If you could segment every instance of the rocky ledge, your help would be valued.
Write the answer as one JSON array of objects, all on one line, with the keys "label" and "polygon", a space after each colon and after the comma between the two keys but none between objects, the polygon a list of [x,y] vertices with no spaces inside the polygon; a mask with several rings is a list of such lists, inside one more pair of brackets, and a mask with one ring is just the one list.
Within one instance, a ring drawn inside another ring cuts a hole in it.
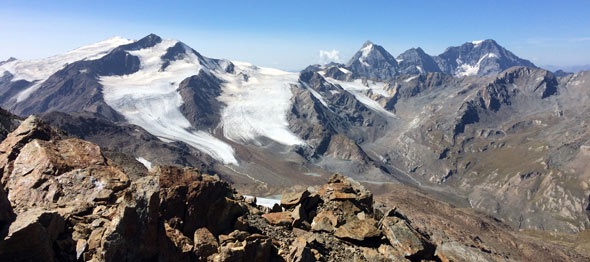
[{"label": "rocky ledge", "polygon": [[244,198],[227,183],[213,175],[201,174],[198,170],[171,166],[156,166],[147,176],[138,177],[125,175],[124,168],[105,157],[98,146],[86,141],[69,137],[51,128],[32,115],[26,120],[0,144],[0,261],[404,261],[445,260],[427,236],[414,228],[405,216],[394,209],[384,213],[373,208],[373,195],[357,182],[335,174],[327,184],[296,193],[285,194],[280,205],[270,208],[256,205],[256,201]]}]

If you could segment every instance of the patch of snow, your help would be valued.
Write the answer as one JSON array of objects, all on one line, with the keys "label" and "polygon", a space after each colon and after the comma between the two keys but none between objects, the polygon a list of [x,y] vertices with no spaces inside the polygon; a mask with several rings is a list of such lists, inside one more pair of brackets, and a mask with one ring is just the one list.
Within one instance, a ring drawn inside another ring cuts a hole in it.
[{"label": "patch of snow", "polygon": [[363,84],[361,79],[357,79],[353,81],[342,81],[331,78],[327,78],[325,79],[333,84],[338,84],[345,90],[354,95],[356,99],[368,107],[375,111],[391,117],[396,117],[394,114],[384,109],[379,103],[365,95],[363,92],[368,90],[386,97],[390,96],[385,89],[385,83],[377,82],[372,82],[371,80],[368,86]]},{"label": "patch of snow", "polygon": [[317,91],[310,87],[305,83],[303,83],[304,85],[316,99],[318,99],[322,104],[323,105],[327,108],[329,108],[328,105],[323,98]]},{"label": "patch of snow", "polygon": [[350,71],[344,68],[338,67],[338,69],[342,72],[346,74],[349,74],[350,72]]},{"label": "patch of snow", "polygon": [[370,63],[369,65],[365,60],[364,62],[363,57],[359,57],[359,60],[364,66],[369,67],[370,67]]},{"label": "patch of snow", "polygon": [[341,92],[338,90],[331,90],[329,91],[332,95],[337,94]]},{"label": "patch of snow", "polygon": [[164,40],[156,46],[129,52],[132,55],[139,57],[141,65],[140,70],[130,75],[118,76],[102,76],[98,79],[103,86],[104,99],[106,103],[124,116],[131,123],[142,127],[152,134],[164,140],[172,140],[185,142],[225,164],[238,164],[231,146],[206,132],[193,130],[190,123],[179,110],[183,102],[181,97],[177,90],[179,83],[186,78],[197,74],[202,67],[197,56],[191,52],[187,52],[183,60],[172,61],[165,71],[160,70],[163,63],[161,57],[166,53],[167,49],[175,45],[179,41],[173,40]]},{"label": "patch of snow", "polygon": [[136,160],[142,164],[149,170],[153,169],[152,168],[152,163],[146,159],[142,157],[137,157]]},{"label": "patch of snow", "polygon": [[404,59],[399,58],[401,59],[396,58],[396,60],[398,64],[404,61]]},{"label": "patch of snow", "polygon": [[423,69],[419,66],[416,66],[416,68],[420,73],[424,73]]},{"label": "patch of snow", "polygon": [[372,43],[365,46],[366,47],[361,48],[362,56],[360,57],[366,58],[373,48],[373,44]]},{"label": "patch of snow", "polygon": [[476,75],[479,70],[479,64],[478,64],[474,66],[467,64],[461,64],[457,69],[456,76],[461,77],[465,76],[469,76]]},{"label": "patch of snow", "polygon": [[[264,206],[267,207],[272,208],[275,204],[279,204],[280,206],[280,201],[282,200],[278,199],[266,198],[256,197],[256,205]],[[244,195],[245,198],[249,199],[254,197],[255,196]]]},{"label": "patch of snow", "polygon": [[[291,100],[292,94],[291,89],[292,85],[298,85],[299,74],[269,68],[257,67],[251,64],[242,62],[234,62],[236,74],[218,74],[217,76],[225,81],[222,87],[222,94],[218,97],[219,101],[228,105],[222,110],[220,127],[222,127],[224,136],[233,141],[251,142],[259,144],[258,138],[265,137],[285,145],[294,145],[303,144],[304,141],[291,132],[288,127],[287,114],[291,106]],[[248,76],[246,81],[240,73]]]},{"label": "patch of snow", "polygon": [[477,75],[478,71],[479,71],[481,62],[485,59],[490,58],[495,58],[499,57],[496,54],[492,53],[487,53],[481,57],[475,65],[474,65],[459,63],[459,66],[456,71],[455,75],[459,77]]},{"label": "patch of snow", "polygon": [[476,41],[472,41],[471,43],[476,46],[476,47],[480,45],[484,40],[478,40]]},{"label": "patch of snow", "polygon": [[419,77],[419,75],[415,75],[415,76],[410,77],[404,80],[405,83],[406,81],[406,83],[411,81]]},{"label": "patch of snow", "polygon": [[12,81],[25,80],[31,82],[38,81],[37,83],[19,93],[15,97],[16,101],[19,102],[25,99],[34,91],[39,88],[42,82],[58,71],[64,68],[67,64],[82,60],[93,60],[98,59],[106,55],[113,49],[121,45],[127,44],[133,41],[119,37],[113,37],[104,41],[98,42],[90,45],[84,46],[66,53],[42,59],[26,61],[15,60],[4,64],[0,66],[0,72],[9,71],[13,76]]},{"label": "patch of snow", "polygon": [[373,44],[372,43],[360,49],[361,53],[361,55],[358,59],[364,66],[369,67],[370,67],[370,63],[369,65],[364,59],[368,57],[369,54],[373,48]]}]

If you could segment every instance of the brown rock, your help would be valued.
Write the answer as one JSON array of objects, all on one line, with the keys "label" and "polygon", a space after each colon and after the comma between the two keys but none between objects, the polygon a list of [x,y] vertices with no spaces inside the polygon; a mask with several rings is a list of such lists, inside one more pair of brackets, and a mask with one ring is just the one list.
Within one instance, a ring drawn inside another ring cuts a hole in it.
[{"label": "brown rock", "polygon": [[281,199],[281,206],[286,208],[289,209],[301,203],[303,203],[308,196],[309,198],[310,192],[306,190],[302,192],[287,193],[283,194],[282,198]]},{"label": "brown rock", "polygon": [[434,247],[427,239],[414,229],[403,219],[397,217],[387,216],[382,219],[381,224],[382,231],[394,248],[402,251],[403,256],[410,256],[419,253],[424,257],[428,257],[430,255],[424,254],[430,252],[432,257],[434,252]]},{"label": "brown rock", "polygon": [[100,247],[101,246],[101,242],[105,229],[103,228],[98,228],[94,230],[93,230],[90,235],[88,241],[88,248],[91,249],[96,249]]},{"label": "brown rock", "polygon": [[249,236],[245,239],[246,243],[245,251],[244,262],[248,261],[259,262],[266,262],[271,261],[272,253],[272,242],[270,238],[266,236],[258,234],[254,234]]},{"label": "brown rock", "polygon": [[406,259],[402,251],[401,253],[400,250],[389,245],[388,245],[383,244],[379,246],[378,251],[383,257],[392,261],[409,261],[411,260]]},{"label": "brown rock", "polygon": [[80,259],[85,251],[87,250],[88,246],[88,244],[86,240],[84,239],[79,239],[76,244],[76,259]]},{"label": "brown rock", "polygon": [[335,231],[334,230],[338,223],[338,219],[334,214],[332,211],[323,211],[319,213],[314,217],[314,218],[311,225],[312,230],[317,231],[323,231],[331,233]]},{"label": "brown rock", "polygon": [[56,212],[49,212],[42,210],[36,209],[19,214],[16,219],[9,227],[7,236],[0,242],[0,261],[54,261],[54,254],[53,243],[64,230],[64,219]]},{"label": "brown rock", "polygon": [[292,226],[295,227],[296,227],[300,226],[303,222],[308,220],[307,214],[305,210],[302,206],[301,204],[298,204],[291,213],[293,220]]},{"label": "brown rock", "polygon": [[249,225],[247,221],[242,217],[238,217],[236,220],[236,222],[234,224],[234,229],[244,231],[248,231],[249,227]]},{"label": "brown rock", "polygon": [[195,230],[202,227],[206,227],[215,235],[231,232],[231,228],[235,222],[236,218],[244,214],[247,210],[246,205],[241,206],[239,202],[231,199],[234,190],[226,183],[213,176],[201,175],[194,170],[189,168],[182,169],[177,167],[167,166],[167,167],[155,167],[153,173],[159,176],[160,180],[161,213],[164,219],[170,219],[176,216],[185,222],[182,230],[185,235],[193,235]]},{"label": "brown rock", "polygon": [[0,229],[7,227],[11,222],[15,220],[16,216],[8,199],[6,194],[3,189],[1,185],[0,187]]},{"label": "brown rock", "polygon": [[306,240],[300,237],[297,237],[290,247],[287,261],[290,262],[312,262],[316,261],[316,258],[307,244]]},{"label": "brown rock", "polygon": [[290,212],[278,212],[274,213],[270,213],[264,214],[261,216],[266,219],[269,224],[274,225],[285,226],[289,226],[293,223],[293,219]]},{"label": "brown rock", "polygon": [[372,206],[373,200],[373,194],[358,182],[352,179],[336,174],[335,174],[330,177],[329,183],[322,186],[318,192],[322,199],[326,201],[344,201],[348,200],[353,202],[360,207],[366,210],[370,210]]},{"label": "brown rock", "polygon": [[180,231],[171,227],[168,223],[164,223],[165,229],[165,233],[167,237],[174,245],[180,252],[185,253],[191,252],[193,249],[193,244],[191,240],[187,237],[183,235]]},{"label": "brown rock", "polygon": [[207,228],[203,227],[195,231],[193,240],[194,244],[193,250],[195,254],[197,261],[206,261],[209,256],[216,253],[219,245],[215,237]]},{"label": "brown rock", "polygon": [[366,239],[380,236],[381,232],[375,227],[376,221],[373,219],[366,219],[364,220],[355,219],[348,221],[343,225],[337,228],[334,233],[334,237],[335,236],[342,239],[348,239],[362,241]]}]

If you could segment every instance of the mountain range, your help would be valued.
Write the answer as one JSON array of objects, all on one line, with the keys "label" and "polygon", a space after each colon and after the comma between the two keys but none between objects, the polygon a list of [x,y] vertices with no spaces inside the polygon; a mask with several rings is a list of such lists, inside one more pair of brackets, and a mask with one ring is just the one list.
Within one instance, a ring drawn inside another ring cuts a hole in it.
[{"label": "mountain range", "polygon": [[180,41],[163,39],[152,34],[136,41],[117,37],[44,59],[25,61],[12,58],[0,63],[0,106],[21,118],[35,113],[51,125],[73,136],[91,141],[113,156],[127,155],[148,167],[167,164],[197,167],[204,172],[219,174],[247,194],[271,195],[293,186],[318,184],[332,173],[340,173],[376,187],[384,194],[390,193],[387,188],[401,183],[458,207],[472,208],[497,217],[513,228],[579,233],[590,227],[590,179],[590,136],[588,132],[590,72],[556,75],[514,55],[493,40],[474,41],[448,48],[438,56],[427,55],[421,48],[412,48],[395,57],[382,47],[369,41],[345,64],[311,65],[300,72],[290,72],[234,61],[206,57]]}]

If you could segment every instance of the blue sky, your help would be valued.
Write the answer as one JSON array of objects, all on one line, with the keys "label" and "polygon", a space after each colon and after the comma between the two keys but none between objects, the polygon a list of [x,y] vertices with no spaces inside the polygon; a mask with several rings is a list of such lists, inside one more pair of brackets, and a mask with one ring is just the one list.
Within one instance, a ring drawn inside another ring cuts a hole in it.
[{"label": "blue sky", "polygon": [[63,52],[116,35],[132,39],[138,39],[150,33],[183,41],[204,55],[211,57],[251,62],[261,66],[275,67],[287,70],[299,70],[310,64],[327,60],[320,58],[320,50],[330,51],[335,50],[341,62],[346,62],[367,39],[382,46],[395,56],[412,47],[421,47],[430,55],[437,55],[449,46],[456,46],[468,41],[492,38],[519,56],[531,60],[538,65],[550,64],[564,66],[590,64],[590,4],[587,0],[573,1],[400,1],[229,1],[26,1],[1,0],[0,5],[0,61],[12,56],[22,59],[40,58]]}]

